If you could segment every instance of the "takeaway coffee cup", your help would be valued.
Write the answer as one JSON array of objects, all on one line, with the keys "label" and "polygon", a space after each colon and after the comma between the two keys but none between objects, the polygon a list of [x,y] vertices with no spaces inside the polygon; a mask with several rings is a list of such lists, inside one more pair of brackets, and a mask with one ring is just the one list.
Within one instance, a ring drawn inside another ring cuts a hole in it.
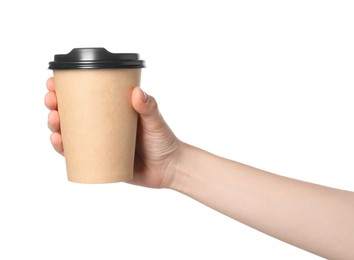
[{"label": "takeaway coffee cup", "polygon": [[144,61],[139,60],[139,55],[135,53],[112,53],[103,48],[76,48],[67,54],[55,55],[54,61],[49,63],[49,69],[53,70],[60,120],[61,131],[64,149],[68,179],[73,182],[86,183],[107,183],[132,180],[134,160],[137,123],[137,115],[131,104],[131,94],[134,87],[139,86],[141,70],[144,66]]}]

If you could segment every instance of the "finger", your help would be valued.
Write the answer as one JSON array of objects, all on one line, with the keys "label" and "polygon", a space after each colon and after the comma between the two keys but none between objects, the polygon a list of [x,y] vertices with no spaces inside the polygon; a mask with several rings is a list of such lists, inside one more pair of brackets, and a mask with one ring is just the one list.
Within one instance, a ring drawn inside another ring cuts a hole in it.
[{"label": "finger", "polygon": [[55,86],[54,79],[55,78],[52,77],[48,78],[48,79],[46,83],[47,89],[50,91],[55,91]]},{"label": "finger", "polygon": [[144,91],[142,91],[140,87],[136,87],[133,91],[132,96],[132,104],[137,113],[144,117],[151,116],[155,116],[159,114],[158,107],[156,100],[151,96],[147,95]]},{"label": "finger", "polygon": [[57,100],[56,95],[54,91],[49,91],[45,96],[45,104],[48,109],[53,110],[57,110]]},{"label": "finger", "polygon": [[53,146],[53,147],[59,154],[64,155],[64,151],[63,147],[62,138],[60,134],[58,133],[52,133],[50,137],[51,142]]},{"label": "finger", "polygon": [[58,111],[54,110],[53,110],[49,112],[48,117],[48,127],[52,132],[56,132],[60,133],[60,120]]},{"label": "finger", "polygon": [[158,106],[156,101],[153,97],[146,94],[139,88],[141,87],[137,87],[133,89],[132,98],[132,104],[134,108],[139,115],[140,122],[144,127],[147,130],[151,130],[151,131],[159,129],[165,125],[165,122],[162,117],[159,111]]}]

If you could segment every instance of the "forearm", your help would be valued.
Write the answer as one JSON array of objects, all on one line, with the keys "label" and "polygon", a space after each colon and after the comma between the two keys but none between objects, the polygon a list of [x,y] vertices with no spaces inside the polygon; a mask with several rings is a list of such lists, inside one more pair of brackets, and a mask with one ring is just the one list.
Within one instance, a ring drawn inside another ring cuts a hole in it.
[{"label": "forearm", "polygon": [[187,195],[216,210],[258,230],[291,244],[324,257],[342,259],[354,257],[354,193],[330,188],[291,179],[273,174],[242,164],[221,158],[189,145],[183,144],[183,148],[175,167],[175,177],[172,183],[171,188]]}]

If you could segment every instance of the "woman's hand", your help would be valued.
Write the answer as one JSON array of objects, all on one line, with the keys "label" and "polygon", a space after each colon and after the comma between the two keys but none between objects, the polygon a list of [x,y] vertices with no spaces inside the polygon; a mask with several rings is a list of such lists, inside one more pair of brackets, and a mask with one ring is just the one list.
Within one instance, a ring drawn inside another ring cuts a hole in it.
[{"label": "woman's hand", "polygon": [[[139,116],[138,123],[137,140],[134,170],[134,176],[131,183],[152,188],[166,188],[170,187],[174,174],[173,165],[176,163],[179,151],[183,145],[175,136],[164,120],[159,111],[156,101],[153,97],[146,94],[137,86],[132,93],[132,104]],[[45,104],[50,110],[48,117],[48,126],[52,133],[50,137],[51,142],[55,150],[62,155],[65,155],[60,130],[60,117],[57,108],[57,100],[55,90],[54,78],[47,79],[47,86],[48,92],[45,97]]]}]

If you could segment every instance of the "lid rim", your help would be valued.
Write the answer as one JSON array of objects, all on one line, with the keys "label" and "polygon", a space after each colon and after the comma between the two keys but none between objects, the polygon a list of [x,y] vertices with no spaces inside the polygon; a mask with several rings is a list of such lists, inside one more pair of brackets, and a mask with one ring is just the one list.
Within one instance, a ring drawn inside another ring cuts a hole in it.
[{"label": "lid rim", "polygon": [[119,63],[114,63],[92,62],[88,62],[82,63],[84,62],[75,63],[77,62],[65,63],[54,63],[50,62],[49,65],[49,69],[84,69],[88,68],[93,69],[98,69],[102,68],[106,69],[109,68],[143,68],[145,67],[144,63],[138,64],[130,63],[123,63],[125,64]]}]

